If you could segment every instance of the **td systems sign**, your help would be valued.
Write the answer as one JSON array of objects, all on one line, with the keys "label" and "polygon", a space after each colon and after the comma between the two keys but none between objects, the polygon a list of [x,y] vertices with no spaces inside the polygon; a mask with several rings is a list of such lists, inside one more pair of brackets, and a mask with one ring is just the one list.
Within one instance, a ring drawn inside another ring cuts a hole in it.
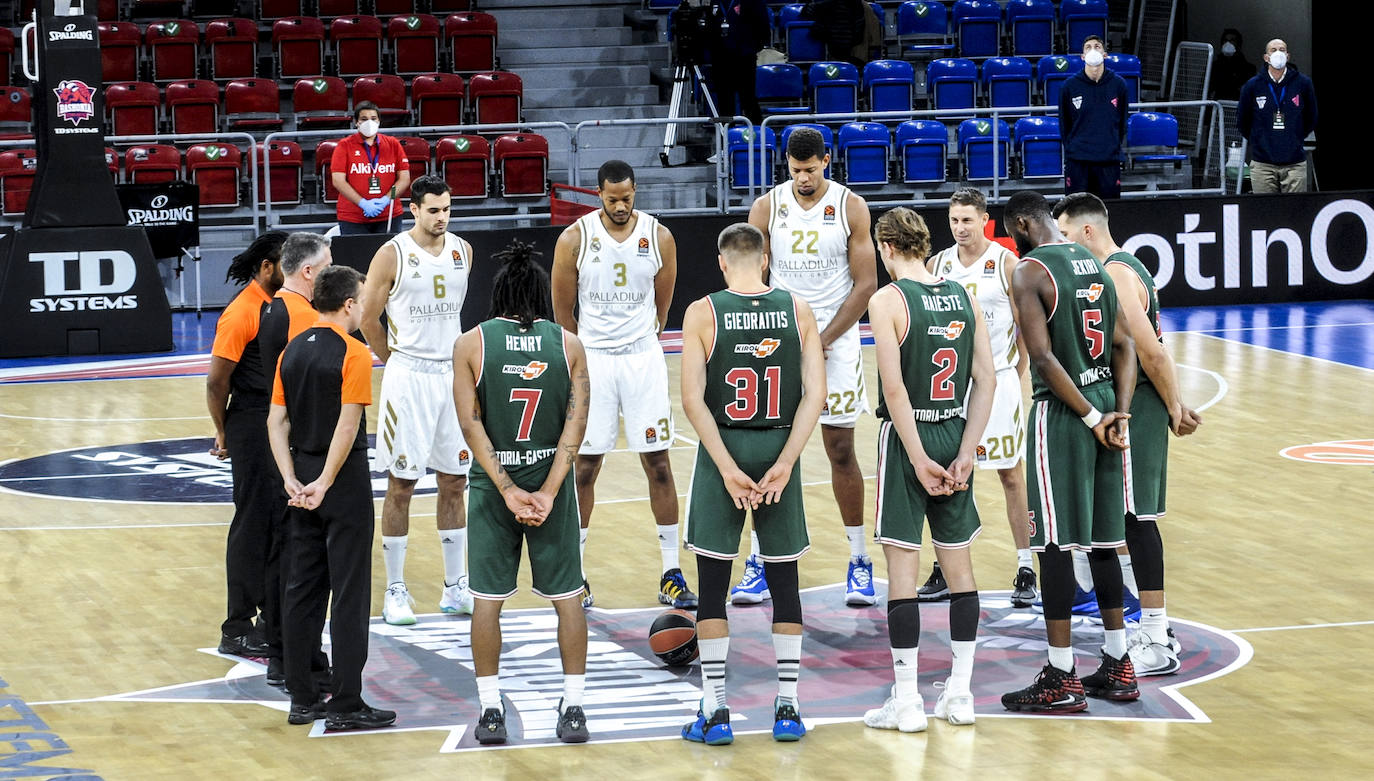
[{"label": "td systems sign", "polygon": [[43,296],[29,299],[29,311],[34,313],[137,308],[137,295],[124,293],[132,289],[137,279],[137,266],[131,254],[121,250],[96,250],[94,251],[34,252],[29,255],[29,262],[42,264]]}]

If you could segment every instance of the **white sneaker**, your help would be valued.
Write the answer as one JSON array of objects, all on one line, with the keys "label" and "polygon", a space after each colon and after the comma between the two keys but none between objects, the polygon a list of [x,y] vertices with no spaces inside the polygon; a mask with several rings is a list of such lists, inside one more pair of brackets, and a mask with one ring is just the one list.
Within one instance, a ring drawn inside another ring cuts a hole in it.
[{"label": "white sneaker", "polygon": [[468,576],[462,576],[455,585],[444,587],[439,607],[441,613],[448,614],[459,614],[472,615],[474,603],[473,598],[468,588]]},{"label": "white sneaker", "polygon": [[396,583],[389,586],[385,594],[382,614],[385,622],[391,625],[404,626],[416,624],[416,619],[411,606],[415,603],[404,583]]},{"label": "white sneaker", "polygon": [[1130,640],[1127,651],[1138,678],[1145,677],[1171,675],[1181,670],[1181,663],[1171,644],[1155,642],[1147,633],[1138,632]]},{"label": "white sneaker", "polygon": [[889,697],[880,708],[868,710],[864,715],[865,726],[878,729],[895,729],[905,733],[923,732],[927,729],[928,720],[924,710],[923,698],[918,695],[914,700],[899,704],[894,695]]},{"label": "white sneaker", "polygon": [[951,725],[971,725],[975,723],[974,701],[971,693],[954,694],[947,688],[940,693],[934,708],[935,718],[947,720]]}]

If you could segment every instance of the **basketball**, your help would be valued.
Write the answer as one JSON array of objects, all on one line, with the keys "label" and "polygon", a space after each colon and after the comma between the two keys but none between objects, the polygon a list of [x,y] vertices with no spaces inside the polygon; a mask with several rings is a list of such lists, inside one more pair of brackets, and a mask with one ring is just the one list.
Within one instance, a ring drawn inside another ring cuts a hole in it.
[{"label": "basketball", "polygon": [[698,657],[698,650],[694,617],[691,613],[677,609],[670,609],[656,617],[649,629],[649,646],[656,656],[669,666],[685,666]]}]

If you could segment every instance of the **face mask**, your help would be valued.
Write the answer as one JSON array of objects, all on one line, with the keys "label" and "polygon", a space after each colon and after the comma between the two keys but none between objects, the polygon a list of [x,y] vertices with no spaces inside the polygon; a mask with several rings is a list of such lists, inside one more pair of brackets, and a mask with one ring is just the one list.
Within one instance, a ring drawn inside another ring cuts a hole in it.
[{"label": "face mask", "polygon": [[1269,54],[1269,63],[1272,68],[1276,70],[1282,70],[1286,67],[1287,61],[1287,53],[1282,51],[1276,51]]},{"label": "face mask", "polygon": [[370,137],[374,136],[378,133],[381,123],[377,120],[365,120],[358,123],[358,131],[365,137]]},{"label": "face mask", "polygon": [[1104,62],[1104,54],[1099,50],[1094,49],[1088,51],[1083,57],[1085,64],[1091,67],[1096,67],[1101,66]]},{"label": "face mask", "polygon": [[1232,42],[1227,42],[1222,45],[1221,49],[1223,56],[1233,56],[1236,52],[1236,47]]}]

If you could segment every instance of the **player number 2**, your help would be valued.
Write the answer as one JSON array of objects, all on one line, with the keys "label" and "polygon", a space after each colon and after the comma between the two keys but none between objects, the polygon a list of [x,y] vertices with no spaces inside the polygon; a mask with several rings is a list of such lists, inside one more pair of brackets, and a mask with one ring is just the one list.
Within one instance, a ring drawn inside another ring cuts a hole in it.
[{"label": "player number 2", "polygon": [[1083,329],[1091,357],[1095,359],[1103,357],[1105,346],[1105,336],[1100,327],[1102,320],[1102,312],[1098,309],[1088,309],[1083,312]]},{"label": "player number 2", "polygon": [[[725,377],[725,381],[734,387],[736,392],[735,401],[725,407],[725,411],[730,420],[745,421],[753,419],[758,411],[759,374],[754,368],[741,367],[730,370]],[[764,384],[766,384],[766,405],[765,418],[770,419],[780,418],[781,367],[770,366],[764,368]]]},{"label": "player number 2", "polygon": [[[817,247],[819,239],[819,235],[818,231],[803,231],[797,230],[791,232],[794,239],[792,247],[792,254],[817,254]],[[806,242],[805,250],[802,249],[803,242]]]},{"label": "player number 2", "polygon": [[444,279],[443,275],[435,275],[433,279],[433,288],[435,299],[443,299],[446,295],[446,288],[444,284]]},{"label": "player number 2", "polygon": [[955,385],[950,379],[957,369],[958,355],[955,349],[946,347],[936,350],[932,357],[932,361],[938,368],[931,381],[930,401],[951,401],[955,399]]},{"label": "player number 2", "polygon": [[510,393],[509,401],[513,403],[520,402],[524,405],[521,415],[516,438],[518,442],[529,441],[535,414],[543,391],[539,389],[513,388]]}]

